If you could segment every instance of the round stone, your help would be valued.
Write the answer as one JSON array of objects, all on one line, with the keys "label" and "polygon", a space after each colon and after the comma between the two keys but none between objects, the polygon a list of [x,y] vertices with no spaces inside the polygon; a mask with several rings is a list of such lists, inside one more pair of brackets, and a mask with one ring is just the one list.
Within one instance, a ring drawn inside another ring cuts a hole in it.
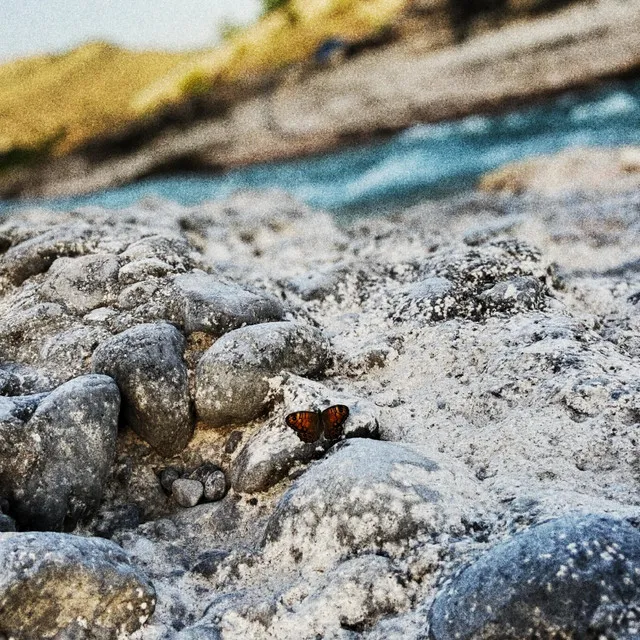
[{"label": "round stone", "polygon": [[196,480],[188,479],[178,479],[173,482],[172,489],[172,493],[174,498],[179,505],[183,507],[192,507],[198,504],[204,493],[204,488],[202,483]]}]

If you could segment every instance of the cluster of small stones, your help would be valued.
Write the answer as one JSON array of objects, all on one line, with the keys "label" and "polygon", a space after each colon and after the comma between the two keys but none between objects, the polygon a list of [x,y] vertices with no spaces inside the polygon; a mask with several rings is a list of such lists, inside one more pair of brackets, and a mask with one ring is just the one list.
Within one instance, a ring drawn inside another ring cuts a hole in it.
[{"label": "cluster of small stones", "polygon": [[[640,379],[637,301],[640,284],[640,199],[631,193],[593,202],[478,196],[407,210],[395,219],[358,220],[347,229],[275,192],[186,209],[168,203],[146,202],[126,211],[20,212],[0,223],[0,638],[341,638],[515,639],[524,637],[635,638],[640,618],[640,513],[635,500]],[[287,413],[335,405],[351,408],[341,441],[302,442],[285,423]],[[557,265],[569,241],[576,249],[571,271]],[[608,265],[597,273],[578,262],[583,253]]]}]

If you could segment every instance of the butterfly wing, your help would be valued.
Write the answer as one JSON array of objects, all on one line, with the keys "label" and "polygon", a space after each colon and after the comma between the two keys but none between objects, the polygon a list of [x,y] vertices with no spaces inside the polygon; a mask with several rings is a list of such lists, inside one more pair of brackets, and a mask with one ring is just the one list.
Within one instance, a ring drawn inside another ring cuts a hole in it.
[{"label": "butterfly wing", "polygon": [[299,411],[287,415],[285,419],[286,424],[295,431],[298,436],[303,442],[310,443],[317,441],[320,437],[321,433],[321,418],[319,412],[309,411]]},{"label": "butterfly wing", "polygon": [[329,440],[336,440],[340,438],[343,433],[343,426],[349,415],[349,408],[345,405],[340,404],[331,406],[324,410],[321,415],[324,432],[325,437]]}]

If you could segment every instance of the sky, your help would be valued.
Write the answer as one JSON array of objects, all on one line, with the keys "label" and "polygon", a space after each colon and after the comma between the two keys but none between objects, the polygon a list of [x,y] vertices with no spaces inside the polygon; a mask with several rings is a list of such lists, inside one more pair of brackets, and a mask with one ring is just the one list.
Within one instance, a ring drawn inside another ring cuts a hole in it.
[{"label": "sky", "polygon": [[222,20],[249,21],[259,13],[260,0],[0,0],[0,62],[29,55],[64,51],[88,40],[104,40],[132,48],[149,48],[179,50],[207,46],[216,40],[218,26]]}]

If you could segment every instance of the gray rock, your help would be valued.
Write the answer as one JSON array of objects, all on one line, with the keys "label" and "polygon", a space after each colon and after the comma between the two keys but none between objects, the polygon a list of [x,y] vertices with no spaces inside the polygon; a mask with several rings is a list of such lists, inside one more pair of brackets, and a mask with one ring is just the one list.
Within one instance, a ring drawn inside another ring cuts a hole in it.
[{"label": "gray rock", "polygon": [[147,304],[151,301],[158,290],[158,285],[152,281],[142,281],[130,285],[123,289],[120,294],[117,301],[118,308],[122,310],[131,310],[143,304]]},{"label": "gray rock", "polygon": [[280,411],[271,419],[247,442],[234,461],[230,478],[233,489],[238,493],[253,493],[266,491],[285,478],[296,465],[303,464],[322,457],[331,443],[324,441],[313,443],[303,443],[284,422],[284,415]]},{"label": "gray rock", "polygon": [[525,220],[524,216],[514,215],[510,215],[478,225],[467,230],[463,235],[463,241],[470,246],[477,246],[485,243],[499,235],[510,233],[522,225]]},{"label": "gray rock", "polygon": [[107,306],[114,301],[117,294],[118,274],[120,267],[120,262],[117,256],[106,254],[95,254],[74,258],[58,258],[51,266],[48,272],[47,277],[41,288],[41,294],[48,300],[62,304],[71,311],[80,314],[85,314],[98,307]]},{"label": "gray rock", "polygon": [[31,276],[45,272],[58,257],[76,255],[88,253],[92,238],[100,233],[93,231],[86,225],[75,224],[68,227],[55,227],[41,234],[16,244],[7,250],[0,258],[0,291],[4,281],[14,285],[19,285]]},{"label": "gray rock", "polygon": [[94,353],[92,363],[94,371],[107,374],[115,379],[122,394],[124,420],[163,456],[171,456],[183,450],[193,433],[194,422],[190,406],[188,391],[187,371],[183,358],[185,339],[173,326],[166,323],[140,325],[121,333],[99,346]]},{"label": "gray rock", "polygon": [[4,514],[0,513],[0,533],[5,532],[15,532],[16,528],[14,520],[10,517]]},{"label": "gray rock", "polygon": [[111,541],[51,533],[23,533],[19,534],[0,534],[0,630],[12,638],[73,638],[79,640],[111,640],[122,634],[135,632],[153,613],[156,601],[154,588],[147,578],[133,566],[125,552]]},{"label": "gray rock", "polygon": [[202,483],[204,490],[203,497],[205,501],[212,502],[220,500],[226,495],[227,489],[227,484],[225,475],[222,469],[216,465],[211,463],[205,463],[190,474],[190,479],[196,480]]},{"label": "gray rock", "polygon": [[341,300],[342,296],[339,291],[339,287],[350,272],[349,266],[344,265],[336,265],[324,269],[311,271],[307,273],[290,279],[286,284],[288,288],[297,294],[301,299],[306,301],[315,300],[323,300],[332,294],[337,300]]},{"label": "gray rock", "polygon": [[83,321],[90,323],[103,324],[107,322],[115,316],[117,316],[117,310],[107,307],[101,307],[96,309],[95,309],[83,317]]},{"label": "gray rock", "polygon": [[293,322],[280,322],[256,325],[232,331],[215,342],[199,361],[196,371],[196,409],[200,419],[213,426],[248,422],[263,413],[269,404],[270,388],[269,379],[282,371],[287,371],[301,375],[318,374],[325,367],[328,357],[328,345],[321,332],[317,329]]},{"label": "gray rock", "polygon": [[193,266],[194,252],[185,239],[177,236],[171,237],[163,235],[152,235],[135,241],[129,244],[126,250],[119,255],[130,262],[153,259],[157,259],[174,268],[185,270]]},{"label": "gray rock", "polygon": [[0,396],[23,396],[41,393],[49,391],[56,386],[52,381],[50,377],[40,370],[30,366],[12,362],[3,364],[0,370]]},{"label": "gray rock", "polygon": [[503,282],[500,282],[482,293],[478,297],[487,312],[520,311],[540,308],[544,305],[545,287],[539,279],[532,277],[515,277]]},{"label": "gray rock", "polygon": [[264,293],[252,292],[234,284],[224,283],[214,276],[197,272],[176,276],[173,282],[184,302],[184,326],[187,333],[199,331],[219,335],[246,325],[252,325],[265,322],[280,320],[284,317],[284,309],[277,299]]},{"label": "gray rock", "polygon": [[[289,607],[284,606],[270,624],[268,634],[276,639],[290,637],[295,629],[301,638],[334,638],[344,640],[356,640],[364,635],[350,630],[369,628],[382,617],[391,615],[407,609],[410,605],[410,598],[402,586],[404,577],[394,566],[392,561],[388,558],[373,554],[364,554],[345,561],[326,573],[319,583],[307,597]],[[297,585],[304,593],[310,591],[307,580]],[[348,606],[336,606],[336,602],[348,600]],[[295,586],[291,591],[295,594]]]},{"label": "gray rock", "polygon": [[[29,355],[30,350],[37,353],[40,349],[44,338],[71,327],[75,322],[74,318],[65,312],[61,305],[53,303],[41,303],[16,309],[0,318],[0,343],[8,353]],[[14,358],[16,360],[24,362],[24,359]]]},{"label": "gray rock", "polygon": [[429,321],[440,321],[456,315],[460,312],[459,305],[461,295],[455,284],[445,277],[434,276],[406,286],[399,296],[395,313],[396,318],[412,317],[418,315]]},{"label": "gray rock", "polygon": [[450,460],[423,455],[418,447],[364,439],[352,439],[334,446],[330,455],[310,468],[284,495],[269,521],[264,538],[266,556],[296,559],[325,566],[333,560],[357,551],[401,549],[408,541],[420,535],[459,534],[465,531],[464,521],[471,522],[481,517],[484,499],[476,483],[471,480],[465,471]]},{"label": "gray rock", "polygon": [[122,284],[127,285],[142,281],[152,277],[161,277],[166,275],[172,271],[172,267],[162,260],[155,257],[143,258],[129,263],[120,268],[118,278]]},{"label": "gray rock", "polygon": [[279,390],[282,395],[283,405],[268,422],[250,439],[234,461],[232,469],[231,482],[235,491],[241,493],[252,493],[266,491],[287,476],[296,465],[303,465],[321,457],[334,443],[323,438],[314,443],[303,443],[291,428],[286,425],[284,416],[295,411],[324,408],[336,404],[346,404],[350,412],[344,427],[344,438],[361,437],[378,438],[378,410],[373,404],[353,396],[332,390],[319,383],[291,375],[286,377]]},{"label": "gray rock", "polygon": [[637,637],[640,632],[640,533],[623,520],[606,515],[572,515],[535,526],[494,547],[446,583],[436,598],[430,613],[430,637],[434,640],[466,639],[501,640],[518,639],[526,637],[625,638]]},{"label": "gray rock", "polygon": [[101,510],[97,518],[94,528],[95,535],[106,538],[110,538],[116,533],[121,531],[134,529],[140,525],[140,510],[135,504],[126,504],[117,506],[111,509],[105,509]]},{"label": "gray rock", "polygon": [[100,343],[112,337],[105,328],[98,326],[85,326],[79,325],[55,334],[43,340],[39,355],[39,361],[47,370],[53,378],[60,382],[64,382],[70,379],[90,372],[90,363],[93,352]]},{"label": "gray rock", "polygon": [[202,483],[196,480],[180,478],[174,481],[172,487],[172,493],[174,498],[179,505],[183,507],[193,507],[199,502],[203,495],[204,488]]},{"label": "gray rock", "polygon": [[330,638],[334,640],[355,640],[366,636],[351,629],[368,629],[379,619],[407,609],[412,602],[402,585],[404,577],[389,558],[371,554],[364,554],[342,562],[336,567],[311,578],[307,575],[298,579],[285,590],[275,602],[250,591],[230,593],[217,597],[208,607],[204,617],[194,626],[182,632],[177,638],[214,638],[217,630],[237,631],[258,622],[264,630],[264,636],[269,638],[296,639]]},{"label": "gray rock", "polygon": [[408,297],[418,301],[431,302],[432,304],[452,294],[455,289],[455,285],[449,280],[442,277],[434,276],[415,283],[408,286],[404,293]]},{"label": "gray rock", "polygon": [[180,471],[177,467],[167,467],[160,472],[159,477],[160,482],[162,486],[166,491],[171,492],[173,483],[181,477],[182,475]]},{"label": "gray rock", "polygon": [[123,501],[137,506],[144,519],[152,519],[166,514],[170,507],[169,499],[162,487],[158,478],[150,464],[138,461],[138,463],[133,465],[129,475],[125,473],[119,492],[119,498]]},{"label": "gray rock", "polygon": [[80,519],[86,516],[98,506],[114,456],[120,403],[120,397],[114,381],[105,376],[90,375],[77,378],[61,386],[45,397],[39,396],[6,400],[0,405],[0,487],[10,503],[10,515],[14,516],[21,527],[50,530],[72,529]]}]

